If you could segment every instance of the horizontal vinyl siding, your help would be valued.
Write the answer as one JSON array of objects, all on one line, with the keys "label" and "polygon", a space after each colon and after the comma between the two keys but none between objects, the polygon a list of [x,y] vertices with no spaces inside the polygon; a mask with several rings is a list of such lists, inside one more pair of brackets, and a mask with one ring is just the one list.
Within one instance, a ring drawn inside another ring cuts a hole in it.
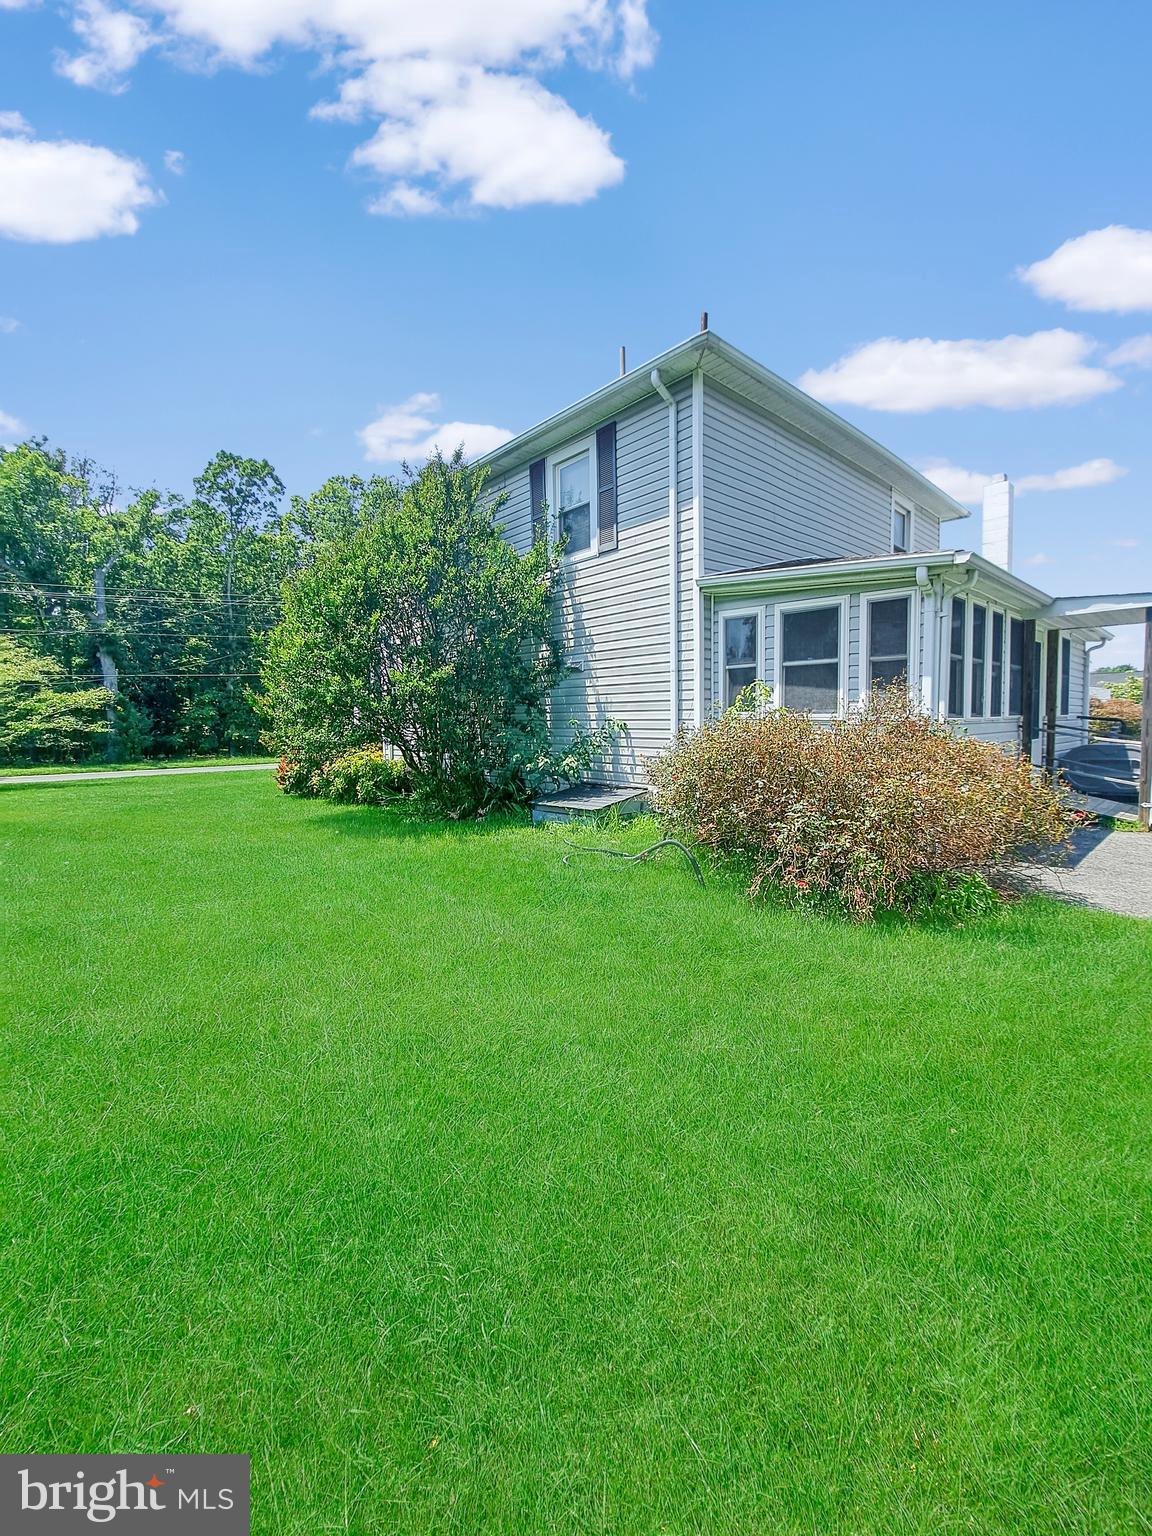
[{"label": "horizontal vinyl siding", "polygon": [[503,495],[505,504],[494,508],[494,514],[507,539],[521,553],[527,552],[531,544],[531,505],[528,464],[502,478],[490,480],[487,489],[493,503]]},{"label": "horizontal vinyl siding", "polygon": [[941,549],[941,524],[939,519],[920,507],[916,507],[913,518],[913,529],[912,548],[914,552],[933,552]]},{"label": "horizontal vinyl siding", "polygon": [[704,567],[706,572],[741,569],[785,560],[888,553],[891,548],[891,489],[778,423],[747,402],[705,380],[703,489],[705,516]]},{"label": "horizontal vinyl siding", "polygon": [[554,738],[561,743],[570,737],[572,720],[582,729],[594,729],[610,717],[622,720],[628,728],[602,767],[605,777],[627,783],[645,779],[645,760],[667,745],[670,729],[668,475],[668,418],[666,405],[655,397],[617,418],[618,549],[610,554],[563,562],[559,590],[559,618],[568,661],[581,669],[562,682],[553,694],[550,716]]}]

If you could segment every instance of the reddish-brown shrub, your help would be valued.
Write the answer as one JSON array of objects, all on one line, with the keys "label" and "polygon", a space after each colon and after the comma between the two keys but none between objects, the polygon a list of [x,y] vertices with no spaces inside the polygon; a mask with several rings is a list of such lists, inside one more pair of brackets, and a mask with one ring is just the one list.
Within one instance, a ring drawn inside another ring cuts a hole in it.
[{"label": "reddish-brown shrub", "polygon": [[1119,698],[1102,699],[1094,697],[1090,700],[1089,711],[1093,721],[1093,727],[1106,722],[1115,721],[1119,722],[1121,735],[1134,737],[1140,734],[1142,718],[1142,704],[1129,699]]},{"label": "reddish-brown shrub", "polygon": [[982,870],[1033,845],[1050,845],[1066,837],[1069,823],[1054,787],[1038,779],[1023,757],[955,733],[921,713],[901,687],[880,690],[845,718],[826,725],[782,708],[752,714],[733,710],[681,739],[651,769],[658,812],[671,827],[695,838],[716,853],[747,857],[754,867],[753,894],[769,881],[808,894],[835,897],[853,917],[864,919],[899,901],[908,883],[917,877]]}]

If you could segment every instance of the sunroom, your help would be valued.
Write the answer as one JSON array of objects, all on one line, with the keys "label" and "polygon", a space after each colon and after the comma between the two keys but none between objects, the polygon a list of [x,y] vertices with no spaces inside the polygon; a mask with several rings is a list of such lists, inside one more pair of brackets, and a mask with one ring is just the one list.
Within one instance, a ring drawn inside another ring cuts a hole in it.
[{"label": "sunroom", "polygon": [[926,712],[988,740],[1023,746],[1040,762],[1045,743],[1045,703],[1054,702],[1061,749],[1087,737],[1087,653],[1108,634],[1088,619],[1080,628],[1045,618],[1053,599],[984,557],[965,550],[811,561],[708,575],[699,581],[705,608],[707,693],[712,711],[729,707],[750,682],[766,683],[775,703],[831,720],[877,685],[904,678]]}]

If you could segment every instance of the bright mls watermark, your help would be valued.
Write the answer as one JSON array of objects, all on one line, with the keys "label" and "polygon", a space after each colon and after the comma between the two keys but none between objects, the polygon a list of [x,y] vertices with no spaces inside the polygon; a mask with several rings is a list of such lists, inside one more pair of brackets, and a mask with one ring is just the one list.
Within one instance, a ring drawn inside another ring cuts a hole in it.
[{"label": "bright mls watermark", "polygon": [[182,1536],[249,1536],[249,1458],[244,1455],[160,1455],[0,1455],[0,1530],[18,1536],[31,1531],[46,1536],[91,1530],[94,1525],[160,1536],[171,1530]]}]

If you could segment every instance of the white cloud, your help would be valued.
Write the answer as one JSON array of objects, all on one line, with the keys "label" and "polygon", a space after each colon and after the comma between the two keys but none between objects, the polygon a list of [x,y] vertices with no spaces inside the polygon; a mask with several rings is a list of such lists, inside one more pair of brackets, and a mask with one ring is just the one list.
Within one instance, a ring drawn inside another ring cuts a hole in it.
[{"label": "white cloud", "polygon": [[0,136],[0,236],[28,242],[67,243],[103,236],[135,233],[139,224],[137,212],[158,202],[158,195],[150,185],[145,167],[139,162],[102,147],[70,141],[47,141],[26,137]]},{"label": "white cloud", "polygon": [[1121,344],[1108,353],[1104,360],[1106,364],[1116,367],[1131,367],[1139,369],[1152,368],[1152,334],[1145,334],[1133,338]]},{"label": "white cloud", "polygon": [[[1126,474],[1128,470],[1105,456],[1052,472],[1023,475],[1014,482],[1019,494],[1081,489],[1112,483]],[[966,469],[944,460],[932,460],[920,466],[924,475],[957,501],[967,504],[980,504],[986,486],[995,478],[994,474]]]},{"label": "white cloud", "polygon": [[377,119],[377,132],[355,153],[352,163],[383,178],[384,190],[369,204],[373,211],[410,216],[443,212],[446,204],[508,209],[532,203],[576,204],[619,182],[625,169],[603,130],[539,81],[540,73],[574,63],[593,69],[610,69],[626,79],[653,61],[656,41],[644,0],[422,0],[173,0],[124,0],[117,10],[102,0],[73,0],[74,23],[86,49],[58,66],[79,83],[115,88],[146,48],[158,46],[177,61],[258,68],[276,47],[310,49],[341,76],[335,99],[317,107],[315,116],[342,120]]},{"label": "white cloud", "polygon": [[78,85],[102,89],[118,93],[126,88],[124,76],[157,40],[145,20],[129,11],[112,9],[101,0],[81,0],[75,7],[72,26],[85,48],[75,55],[56,54],[56,71]]},{"label": "white cloud", "polygon": [[5,135],[29,136],[33,133],[31,126],[19,111],[0,111],[0,134]]},{"label": "white cloud", "polygon": [[21,323],[18,319],[8,316],[0,315],[0,334],[12,334],[21,328]]},{"label": "white cloud", "polygon": [[366,461],[380,463],[413,462],[427,458],[438,446],[446,456],[462,445],[466,456],[471,459],[497,448],[515,435],[506,429],[491,425],[454,421],[438,423],[430,413],[439,413],[440,397],[434,393],[416,393],[400,404],[384,408],[379,416],[357,433],[364,447]]},{"label": "white cloud", "polygon": [[[607,134],[533,79],[472,68],[458,71],[434,94],[413,92],[408,82],[397,82],[395,90],[375,92],[376,109],[389,114],[371,139],[355,151],[352,164],[370,169],[386,179],[399,178],[406,197],[425,188],[413,186],[412,178],[427,178],[433,186],[466,187],[471,204],[480,207],[511,208],[533,203],[580,203],[623,178],[624,164],[611,150]],[[432,206],[417,208],[401,205],[397,212],[436,211]],[[397,66],[389,72],[405,74],[408,66]]]},{"label": "white cloud", "polygon": [[185,153],[179,150],[169,149],[164,152],[163,161],[166,170],[171,174],[182,177],[185,171]]},{"label": "white cloud", "polygon": [[1108,484],[1122,478],[1128,470],[1107,457],[1101,457],[1073,466],[1048,473],[1024,475],[1016,483],[1017,492],[1024,493],[1032,491],[1042,492],[1084,489]]},{"label": "white cloud", "polygon": [[1098,344],[1089,337],[1059,328],[1026,335],[987,340],[882,339],[863,345],[823,370],[809,370],[799,379],[799,387],[826,403],[846,403],[890,412],[922,412],[936,409],[981,406],[1005,409],[1076,403],[1119,388],[1122,381],[1105,369],[1088,363]]},{"label": "white cloud", "polygon": [[25,431],[24,425],[15,417],[0,409],[0,439],[13,438],[19,438]]},{"label": "white cloud", "polygon": [[368,211],[382,216],[401,217],[427,216],[445,211],[444,206],[436,196],[423,188],[400,180],[367,202]]},{"label": "white cloud", "polygon": [[1126,313],[1152,309],[1152,230],[1135,229],[1120,225],[1112,225],[1068,240],[1048,257],[1018,270],[1018,275],[1042,297],[1058,301],[1075,310]]},{"label": "white cloud", "polygon": [[1025,558],[1024,565],[1035,566],[1047,565],[1052,563],[1051,556],[1043,552],[1038,552]]},{"label": "white cloud", "polygon": [[993,474],[969,470],[952,464],[948,460],[935,459],[921,463],[920,468],[925,477],[958,502],[965,504],[979,504],[982,499],[984,488],[994,478]]}]

